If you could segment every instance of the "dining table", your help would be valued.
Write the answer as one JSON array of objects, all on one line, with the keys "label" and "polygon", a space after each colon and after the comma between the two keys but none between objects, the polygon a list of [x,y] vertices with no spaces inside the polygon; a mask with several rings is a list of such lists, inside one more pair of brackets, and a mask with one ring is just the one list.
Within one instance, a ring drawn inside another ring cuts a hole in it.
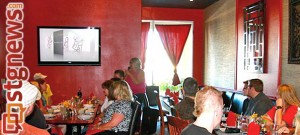
[{"label": "dining table", "polygon": [[[218,135],[247,135],[248,133],[248,128],[247,124],[243,124],[242,127],[237,128],[235,127],[219,127],[213,130],[213,134]],[[265,129],[266,127],[266,132],[262,132],[261,130],[259,135],[267,135],[265,134],[270,135],[290,135],[294,133],[295,128],[290,127],[290,129],[289,127],[290,133],[284,133],[280,134],[276,133],[272,129],[273,126],[266,126]],[[226,128],[237,129],[239,129],[240,132],[226,132]]]},{"label": "dining table", "polygon": [[60,112],[58,113],[53,113],[56,115],[53,117],[46,117],[46,120],[47,124],[62,125],[66,125],[67,127],[67,133],[65,134],[72,134],[73,130],[73,126],[76,126],[77,128],[77,133],[81,134],[81,126],[85,126],[91,124],[93,124],[97,115],[98,111],[100,107],[100,105],[98,104],[94,104],[92,107],[93,110],[94,111],[89,113],[90,117],[89,119],[81,119],[83,118],[79,117],[81,115],[79,114],[74,114],[69,116],[63,117]]}]

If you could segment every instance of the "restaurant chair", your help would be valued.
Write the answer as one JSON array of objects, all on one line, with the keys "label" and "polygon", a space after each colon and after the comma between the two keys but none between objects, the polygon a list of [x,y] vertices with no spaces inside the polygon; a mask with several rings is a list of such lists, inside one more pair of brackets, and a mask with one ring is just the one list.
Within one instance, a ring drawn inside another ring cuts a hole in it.
[{"label": "restaurant chair", "polygon": [[167,125],[167,119],[165,118],[169,113],[168,111],[164,110],[163,111],[162,105],[160,99],[160,97],[158,91],[155,91],[157,103],[158,103],[158,108],[160,109],[158,109],[160,120],[160,135],[164,135],[165,133],[164,134],[165,128],[166,123]]},{"label": "restaurant chair", "polygon": [[135,125],[138,120],[139,118],[140,120],[141,114],[141,106],[139,102],[137,101],[133,102],[131,104],[132,111],[132,115],[129,127],[129,135],[134,135],[136,131]]},{"label": "restaurant chair", "polygon": [[180,134],[185,127],[188,126],[189,122],[188,120],[184,120],[178,117],[171,116],[167,116],[168,123],[168,127],[169,133],[171,135],[180,135]]},{"label": "restaurant chair", "polygon": [[146,86],[146,94],[149,107],[150,106],[157,106],[158,105],[156,99],[156,93],[155,95],[154,91],[158,91],[159,90],[159,86]]}]

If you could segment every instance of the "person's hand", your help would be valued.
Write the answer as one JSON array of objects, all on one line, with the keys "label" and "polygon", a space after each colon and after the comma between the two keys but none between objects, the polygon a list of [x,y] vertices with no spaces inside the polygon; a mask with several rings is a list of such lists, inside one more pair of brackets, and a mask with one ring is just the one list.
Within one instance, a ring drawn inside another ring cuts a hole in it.
[{"label": "person's hand", "polygon": [[128,70],[124,70],[125,76],[130,75],[131,75],[130,71]]},{"label": "person's hand", "polygon": [[291,131],[286,127],[282,127],[280,128],[279,128],[277,132],[279,133],[277,134],[288,133]]}]

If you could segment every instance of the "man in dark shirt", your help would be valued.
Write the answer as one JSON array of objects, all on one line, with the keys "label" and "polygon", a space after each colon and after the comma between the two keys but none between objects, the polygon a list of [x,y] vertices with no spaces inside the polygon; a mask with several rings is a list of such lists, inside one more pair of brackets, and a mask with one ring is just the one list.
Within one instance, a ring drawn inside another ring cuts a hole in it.
[{"label": "man in dark shirt", "polygon": [[27,116],[25,120],[26,122],[27,123],[35,127],[42,129],[47,129],[47,125],[46,120],[43,114],[37,105],[34,104],[34,107],[32,113],[28,116]]},{"label": "man in dark shirt", "polygon": [[245,115],[251,115],[255,113],[259,116],[263,115],[268,112],[267,111],[271,109],[273,105],[272,101],[263,93],[263,82],[259,79],[252,79],[248,81],[248,86],[247,90],[248,92],[248,96],[251,98],[248,104],[248,106],[246,110]]},{"label": "man in dark shirt", "polygon": [[215,127],[220,124],[221,119],[223,111],[223,104],[222,93],[214,88],[215,87],[207,86],[203,88],[203,90],[197,92],[195,99],[195,107],[194,114],[197,118],[195,122],[184,128],[181,134],[182,135],[212,135],[212,132]]},{"label": "man in dark shirt", "polygon": [[175,106],[175,108],[178,113],[180,118],[187,120],[191,121],[189,122],[194,122],[196,118],[193,114],[194,108],[194,98],[198,89],[198,82],[193,78],[189,77],[185,79],[183,83],[183,91],[184,99],[179,103]]}]

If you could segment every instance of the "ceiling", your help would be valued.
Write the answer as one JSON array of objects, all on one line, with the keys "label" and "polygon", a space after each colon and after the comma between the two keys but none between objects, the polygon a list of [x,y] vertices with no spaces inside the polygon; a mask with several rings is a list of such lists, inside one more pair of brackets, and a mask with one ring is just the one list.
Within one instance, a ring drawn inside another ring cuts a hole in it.
[{"label": "ceiling", "polygon": [[145,7],[154,7],[171,8],[178,8],[195,9],[203,9],[214,3],[219,0],[192,0],[194,1],[186,0],[142,0],[142,6]]}]

